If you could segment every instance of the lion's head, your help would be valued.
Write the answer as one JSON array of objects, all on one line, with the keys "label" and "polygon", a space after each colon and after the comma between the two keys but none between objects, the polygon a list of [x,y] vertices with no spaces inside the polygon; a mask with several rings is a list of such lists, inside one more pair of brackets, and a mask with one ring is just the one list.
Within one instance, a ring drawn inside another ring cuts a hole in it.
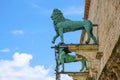
[{"label": "lion's head", "polygon": [[58,9],[54,9],[52,14],[51,17],[51,18],[54,22],[54,24],[57,24],[59,22],[65,21],[65,19],[62,12]]}]

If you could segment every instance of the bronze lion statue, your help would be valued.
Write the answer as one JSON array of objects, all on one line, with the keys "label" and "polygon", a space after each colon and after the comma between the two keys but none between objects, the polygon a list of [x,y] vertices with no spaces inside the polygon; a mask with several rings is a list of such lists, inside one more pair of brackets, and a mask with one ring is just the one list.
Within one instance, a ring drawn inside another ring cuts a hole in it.
[{"label": "bronze lion statue", "polygon": [[86,41],[86,43],[87,45],[92,37],[93,40],[95,45],[96,43],[97,45],[97,41],[96,38],[93,34],[92,32],[93,26],[92,22],[89,20],[77,21],[73,21],[69,19],[67,19],[64,17],[62,12],[58,9],[54,9],[52,15],[51,14],[51,18],[53,21],[54,26],[56,33],[56,34],[53,38],[52,43],[55,43],[55,41],[60,35],[61,43],[64,43],[64,38],[63,40],[64,36],[63,38],[63,33],[70,32],[83,29],[87,32],[88,37]]}]

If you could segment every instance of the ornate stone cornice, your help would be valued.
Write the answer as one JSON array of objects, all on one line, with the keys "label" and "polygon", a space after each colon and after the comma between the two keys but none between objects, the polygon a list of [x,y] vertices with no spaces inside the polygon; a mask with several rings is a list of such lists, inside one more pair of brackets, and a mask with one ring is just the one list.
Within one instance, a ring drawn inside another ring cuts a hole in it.
[{"label": "ornate stone cornice", "polygon": [[[105,77],[107,80],[119,80],[120,79],[120,37],[115,47],[114,47],[113,53],[106,64],[100,76],[98,77],[98,80],[105,80]],[[109,78],[111,78],[109,79]],[[108,79],[107,78],[108,78]]]}]

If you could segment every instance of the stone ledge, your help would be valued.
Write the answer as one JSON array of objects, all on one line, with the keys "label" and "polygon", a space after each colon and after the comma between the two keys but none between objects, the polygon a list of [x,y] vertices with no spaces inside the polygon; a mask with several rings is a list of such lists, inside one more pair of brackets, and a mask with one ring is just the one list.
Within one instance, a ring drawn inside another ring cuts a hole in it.
[{"label": "stone ledge", "polygon": [[87,72],[80,72],[78,73],[68,73],[69,76],[73,77],[73,80],[85,80],[89,77],[89,73]]},{"label": "stone ledge", "polygon": [[98,45],[84,45],[78,44],[80,45],[68,45],[68,47],[69,51],[74,52],[79,51],[77,50],[90,51],[97,51],[98,49]]}]

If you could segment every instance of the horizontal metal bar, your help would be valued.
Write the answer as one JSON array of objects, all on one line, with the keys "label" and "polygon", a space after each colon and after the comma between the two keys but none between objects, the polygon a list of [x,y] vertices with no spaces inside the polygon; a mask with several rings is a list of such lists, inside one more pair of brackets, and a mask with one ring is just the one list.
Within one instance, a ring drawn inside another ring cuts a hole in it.
[{"label": "horizontal metal bar", "polygon": [[58,72],[58,74],[88,74],[90,72]]}]

